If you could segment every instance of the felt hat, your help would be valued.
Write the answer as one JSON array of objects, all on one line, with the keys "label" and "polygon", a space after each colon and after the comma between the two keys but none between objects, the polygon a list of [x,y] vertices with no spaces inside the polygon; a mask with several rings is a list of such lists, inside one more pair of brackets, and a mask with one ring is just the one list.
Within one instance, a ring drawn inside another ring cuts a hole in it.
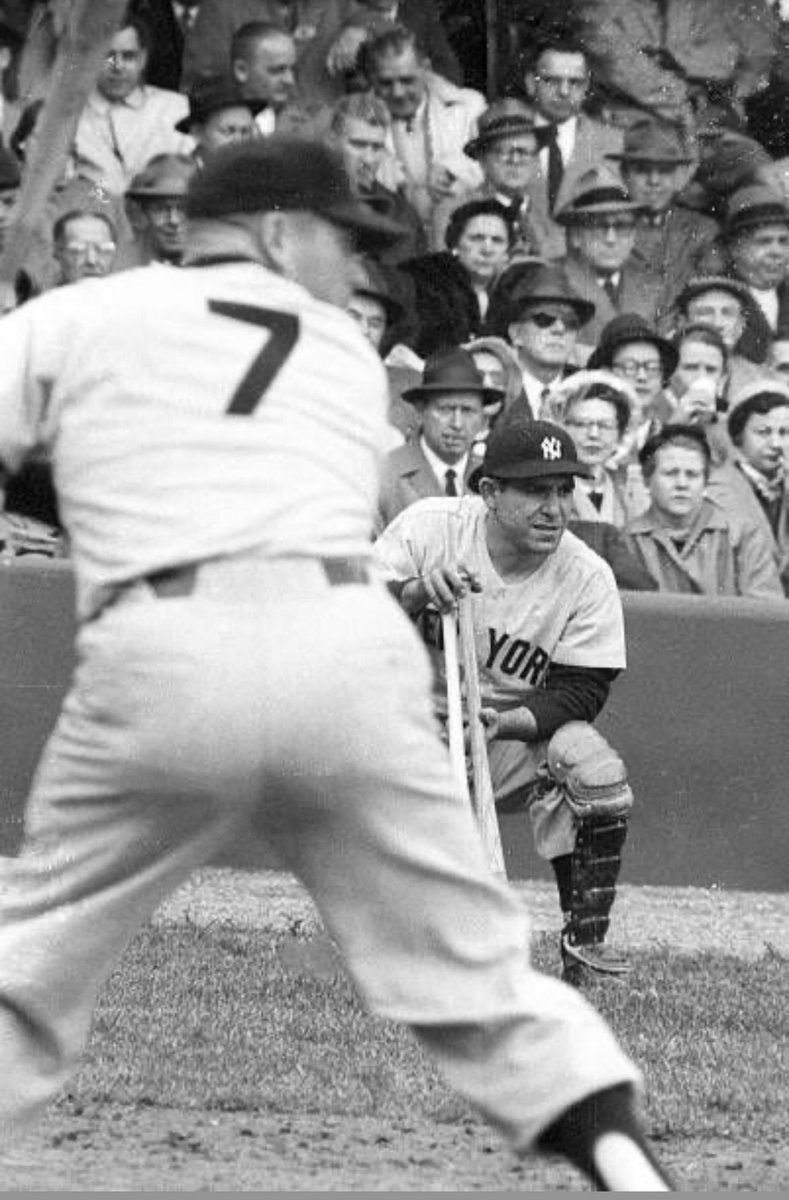
[{"label": "felt hat", "polygon": [[242,213],[281,211],[307,211],[350,231],[360,247],[372,249],[393,244],[406,232],[400,225],[376,213],[353,196],[348,177],[339,154],[323,143],[276,134],[268,138],[250,140],[219,148],[202,169],[192,176],[186,202],[187,215],[193,219],[211,219]]},{"label": "felt hat", "polygon": [[506,97],[493,102],[479,117],[477,125],[477,135],[463,146],[463,151],[469,157],[477,159],[493,144],[502,138],[524,133],[532,133],[541,142],[545,139],[536,125],[532,110],[522,101],[514,97]]},{"label": "felt hat", "polygon": [[238,84],[222,76],[211,76],[197,82],[188,97],[190,113],[175,124],[175,129],[181,132],[188,133],[194,125],[201,125],[214,113],[232,107],[246,107],[254,116],[267,106],[265,100],[255,100],[244,97]]},{"label": "felt hat", "polygon": [[578,316],[581,325],[585,324],[593,317],[595,310],[594,303],[579,296],[572,288],[566,278],[564,271],[558,266],[540,263],[525,273],[514,286],[509,299],[511,321],[518,321],[525,311],[542,303],[561,303],[572,307]]},{"label": "felt hat", "polygon": [[633,201],[625,185],[612,174],[594,168],[581,176],[577,182],[575,191],[571,198],[555,215],[555,220],[562,225],[584,224],[598,216],[614,216],[618,214],[637,214],[645,211],[645,207]]},{"label": "felt hat", "polygon": [[751,293],[745,284],[739,280],[723,275],[707,274],[707,275],[691,277],[678,294],[674,306],[681,312],[685,312],[690,302],[695,298],[707,292],[715,290],[727,292],[736,298],[745,307],[751,302]]},{"label": "felt hat", "polygon": [[615,316],[602,330],[598,343],[586,363],[587,369],[611,368],[614,354],[621,346],[635,342],[646,342],[655,346],[659,353],[663,367],[664,378],[668,379],[675,371],[679,358],[677,349],[667,339],[663,338],[645,318],[636,313],[625,313]]},{"label": "felt hat", "polygon": [[504,398],[503,390],[488,387],[470,352],[460,347],[452,347],[437,351],[425,360],[421,384],[403,391],[402,398],[410,403],[421,403],[438,395],[456,392],[473,392],[481,395],[483,406],[487,407],[500,404]]},{"label": "felt hat", "polygon": [[744,231],[767,225],[782,224],[789,226],[789,208],[782,193],[773,188],[763,184],[752,184],[740,188],[731,195],[728,201],[723,229],[724,238],[729,239]]},{"label": "felt hat", "polygon": [[468,482],[471,490],[478,491],[480,481],[484,476],[509,480],[534,480],[562,476],[590,477],[590,470],[579,461],[576,447],[569,433],[559,425],[549,421],[534,420],[521,414],[493,427],[487,439],[482,463],[471,474]]},{"label": "felt hat", "polygon": [[618,153],[608,153],[606,158],[623,163],[655,163],[670,166],[689,165],[693,160],[686,152],[679,129],[674,125],[648,118],[634,122],[625,132],[622,151]]}]

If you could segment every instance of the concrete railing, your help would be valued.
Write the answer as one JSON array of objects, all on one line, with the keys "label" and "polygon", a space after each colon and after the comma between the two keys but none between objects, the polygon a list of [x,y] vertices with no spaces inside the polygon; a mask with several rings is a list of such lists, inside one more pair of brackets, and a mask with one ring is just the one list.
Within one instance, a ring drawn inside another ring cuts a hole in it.
[{"label": "concrete railing", "polygon": [[[714,886],[759,891],[789,891],[789,604],[634,593],[624,595],[628,640],[629,670],[617,681],[598,725],[626,760],[636,800],[623,868],[623,881],[642,884]],[[41,748],[55,720],[73,665],[73,581],[68,563],[35,566],[0,565],[0,730],[0,853],[15,854],[21,839],[23,803]],[[519,814],[501,818],[508,872],[515,878],[548,878],[549,870],[534,854],[527,818]],[[270,854],[255,860],[241,847],[230,857],[240,865],[275,866]]]}]

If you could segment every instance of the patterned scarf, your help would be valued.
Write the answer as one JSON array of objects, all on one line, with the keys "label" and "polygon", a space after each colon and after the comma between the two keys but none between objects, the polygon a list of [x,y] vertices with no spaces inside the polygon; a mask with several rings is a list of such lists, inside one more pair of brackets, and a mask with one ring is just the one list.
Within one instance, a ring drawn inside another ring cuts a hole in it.
[{"label": "patterned scarf", "polygon": [[761,499],[769,505],[773,505],[779,502],[783,495],[785,483],[785,469],[781,467],[771,478],[765,475],[746,460],[740,458],[737,464]]}]

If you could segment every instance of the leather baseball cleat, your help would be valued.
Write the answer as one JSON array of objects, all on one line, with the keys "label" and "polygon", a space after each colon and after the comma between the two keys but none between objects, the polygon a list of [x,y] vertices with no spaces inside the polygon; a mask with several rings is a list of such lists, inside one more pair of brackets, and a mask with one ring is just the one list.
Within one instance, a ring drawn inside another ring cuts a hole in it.
[{"label": "leather baseball cleat", "polygon": [[565,981],[575,983],[582,969],[586,968],[596,973],[617,976],[625,975],[632,970],[632,965],[624,954],[615,947],[605,943],[587,944],[573,944],[566,933],[561,938],[561,948]]}]

